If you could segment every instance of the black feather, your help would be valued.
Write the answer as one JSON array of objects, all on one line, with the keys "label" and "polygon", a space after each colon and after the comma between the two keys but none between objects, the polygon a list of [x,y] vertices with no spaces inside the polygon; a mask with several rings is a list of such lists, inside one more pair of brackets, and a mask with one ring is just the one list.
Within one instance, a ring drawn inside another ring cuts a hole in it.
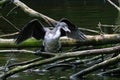
[{"label": "black feather", "polygon": [[45,31],[42,24],[36,19],[35,19],[31,21],[23,27],[21,31],[19,32],[18,37],[17,37],[15,42],[18,44],[31,37],[33,37],[37,39],[43,39],[45,34]]},{"label": "black feather", "polygon": [[67,24],[69,29],[71,30],[71,33],[66,33],[66,35],[64,30],[64,33],[62,30],[61,32],[62,36],[68,35],[66,36],[79,40],[86,40],[87,39],[85,34],[78,29],[74,24],[67,19],[65,18],[63,18],[59,21],[62,22],[63,22]]}]

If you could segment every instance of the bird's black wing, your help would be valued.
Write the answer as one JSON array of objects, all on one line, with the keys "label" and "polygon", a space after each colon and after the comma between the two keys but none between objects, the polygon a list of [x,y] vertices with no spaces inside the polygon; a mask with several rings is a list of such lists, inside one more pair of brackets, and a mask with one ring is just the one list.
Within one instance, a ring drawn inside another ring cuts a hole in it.
[{"label": "bird's black wing", "polygon": [[19,33],[15,41],[17,44],[18,44],[31,37],[33,37],[39,40],[39,39],[43,39],[46,31],[45,30],[42,24],[36,19],[33,20],[29,22],[29,23],[25,25]]},{"label": "bird's black wing", "polygon": [[86,40],[87,39],[85,34],[79,30],[76,26],[67,19],[65,18],[63,18],[59,21],[62,22],[63,22],[67,24],[69,29],[71,30],[71,33],[66,33],[65,35],[65,31],[61,30],[62,37],[63,36],[68,35],[66,36],[79,40]]}]

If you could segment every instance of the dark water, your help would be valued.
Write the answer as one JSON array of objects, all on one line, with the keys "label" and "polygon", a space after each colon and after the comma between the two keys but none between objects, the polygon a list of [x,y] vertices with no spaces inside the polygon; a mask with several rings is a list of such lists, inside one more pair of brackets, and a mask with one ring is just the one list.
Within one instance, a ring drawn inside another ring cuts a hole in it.
[{"label": "dark water", "polygon": [[[64,17],[69,19],[75,24],[80,27],[93,29],[97,30],[98,28],[97,24],[100,22],[103,24],[116,24],[117,17],[118,13],[116,9],[110,5],[104,0],[28,0],[30,1],[24,0],[20,0],[22,1],[26,4],[33,9],[46,15],[56,20],[59,20]],[[69,80],[69,76],[74,73],[75,73],[80,70],[68,69],[64,70],[60,69],[61,70],[55,70],[43,73],[40,73],[36,71],[38,69],[33,69],[34,70],[28,70],[21,73],[15,75],[8,79],[11,80],[50,80]],[[32,54],[16,54],[12,53],[14,54],[0,54],[0,66],[1,74],[3,66],[5,65],[7,61],[10,57],[11,56],[10,64],[17,62],[19,62],[29,60],[35,58],[36,56]],[[11,13],[7,18],[9,20],[15,25],[20,28],[21,28],[29,21],[33,19],[34,18],[30,17],[22,11],[19,9],[17,9]],[[10,25],[2,19],[0,17],[0,35],[3,34],[16,32],[17,30],[15,29]],[[96,76],[93,74],[90,75],[90,76],[85,79],[90,80],[119,80],[119,78],[111,77],[106,77]],[[7,14],[13,6],[14,5],[11,5],[0,11],[5,17]],[[38,68],[39,69],[42,69],[40,68],[42,67]]]}]

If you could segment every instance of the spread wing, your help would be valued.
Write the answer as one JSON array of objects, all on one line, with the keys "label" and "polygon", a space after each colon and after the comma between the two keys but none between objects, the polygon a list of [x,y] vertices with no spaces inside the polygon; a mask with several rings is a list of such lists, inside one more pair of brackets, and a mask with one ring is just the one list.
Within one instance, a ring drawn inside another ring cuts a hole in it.
[{"label": "spread wing", "polygon": [[43,39],[46,31],[45,30],[42,24],[36,19],[33,20],[29,22],[29,23],[25,25],[19,33],[17,37],[15,42],[18,44],[31,37],[33,37],[39,40],[39,39]]},{"label": "spread wing", "polygon": [[65,18],[64,18],[59,21],[62,22],[63,22],[67,24],[69,29],[71,30],[71,33],[67,33],[63,30],[61,30],[61,36],[65,36],[65,35],[72,38],[79,40],[86,40],[87,39],[85,34],[79,30],[76,26],[67,19]]}]

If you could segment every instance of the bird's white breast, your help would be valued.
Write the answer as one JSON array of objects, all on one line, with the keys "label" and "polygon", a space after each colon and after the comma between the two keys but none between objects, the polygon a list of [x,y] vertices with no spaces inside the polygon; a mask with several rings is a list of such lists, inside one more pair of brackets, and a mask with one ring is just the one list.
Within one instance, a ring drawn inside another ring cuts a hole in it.
[{"label": "bird's white breast", "polygon": [[44,39],[43,45],[45,46],[45,51],[50,52],[57,52],[60,47],[61,47],[59,42],[60,34],[59,33],[55,34],[57,33],[53,34],[51,33],[47,34],[46,32],[46,35]]}]

